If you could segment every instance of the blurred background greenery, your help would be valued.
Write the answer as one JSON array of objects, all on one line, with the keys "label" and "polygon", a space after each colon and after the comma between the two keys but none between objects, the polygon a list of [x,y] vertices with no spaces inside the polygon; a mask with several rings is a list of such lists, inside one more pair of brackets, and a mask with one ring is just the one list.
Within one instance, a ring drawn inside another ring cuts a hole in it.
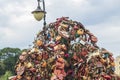
[{"label": "blurred background greenery", "polygon": [[8,77],[15,75],[15,70],[14,72],[15,69],[14,68],[16,63],[18,59],[18,57],[23,50],[22,50],[18,48],[14,48],[6,47],[7,48],[0,49],[0,80],[8,80]]}]

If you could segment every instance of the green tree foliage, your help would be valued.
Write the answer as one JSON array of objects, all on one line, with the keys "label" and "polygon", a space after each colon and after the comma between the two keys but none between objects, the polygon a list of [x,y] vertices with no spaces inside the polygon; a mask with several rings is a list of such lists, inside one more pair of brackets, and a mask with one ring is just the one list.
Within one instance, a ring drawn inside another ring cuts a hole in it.
[{"label": "green tree foliage", "polygon": [[5,72],[5,63],[4,65],[2,61],[0,61],[0,75],[4,74]]},{"label": "green tree foliage", "polygon": [[4,48],[0,50],[0,54],[10,57],[11,56],[19,55],[17,54],[21,53],[21,50],[18,48],[13,48],[7,47],[5,48]]},{"label": "green tree foliage", "polygon": [[[21,50],[18,48],[13,48],[7,47],[0,50],[0,75],[4,75],[6,71],[11,71],[12,74],[14,74],[14,67],[16,63],[17,59],[18,61],[18,56],[19,56],[22,50]],[[1,80],[6,80],[4,79],[0,79]]]},{"label": "green tree foliage", "polygon": [[5,70],[12,71],[13,74],[14,72],[14,67],[16,63],[17,59],[16,61],[17,56],[13,57],[8,57],[8,58],[4,60],[4,64],[6,65],[5,68]]},{"label": "green tree foliage", "polygon": [[8,80],[8,77],[12,76],[12,72],[10,71],[6,71],[5,74],[0,77],[0,80]]}]

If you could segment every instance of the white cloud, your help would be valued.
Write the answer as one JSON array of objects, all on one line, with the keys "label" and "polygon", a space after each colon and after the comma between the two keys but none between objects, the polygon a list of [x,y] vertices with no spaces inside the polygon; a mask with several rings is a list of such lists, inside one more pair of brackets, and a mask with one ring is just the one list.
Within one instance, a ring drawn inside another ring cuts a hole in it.
[{"label": "white cloud", "polygon": [[[98,45],[99,43],[100,47],[104,47],[112,51],[117,55],[120,53],[118,47],[119,49],[120,39],[119,35],[120,33],[120,10],[119,12],[120,7],[119,2],[120,4],[120,0],[77,0],[50,0],[46,1],[47,20],[48,24],[50,22],[54,22],[56,18],[64,16],[66,16],[70,17],[70,19],[76,20],[82,22],[83,24],[87,28],[97,36],[99,40]],[[36,33],[42,28],[42,25],[43,21],[39,22],[35,21],[32,14],[31,15],[31,11],[35,10],[37,6],[37,0],[31,0],[27,1],[23,0],[0,0],[0,6],[1,4],[0,11],[0,48],[7,47],[7,46],[14,47],[18,47],[23,48],[28,47],[29,44],[32,44],[32,42]]]}]

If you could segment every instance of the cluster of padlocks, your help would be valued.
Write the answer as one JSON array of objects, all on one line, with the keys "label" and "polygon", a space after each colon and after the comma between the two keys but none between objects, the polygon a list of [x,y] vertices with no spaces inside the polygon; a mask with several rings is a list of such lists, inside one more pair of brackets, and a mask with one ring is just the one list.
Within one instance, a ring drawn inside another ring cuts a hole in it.
[{"label": "cluster of padlocks", "polygon": [[28,50],[27,52],[22,52],[22,53],[19,57],[19,59],[16,65],[15,70],[17,75],[13,78],[16,80],[117,80],[114,73],[115,69],[115,65],[114,60],[112,53],[103,48],[99,48],[96,44],[98,39],[97,38],[97,37],[88,30],[79,22],[71,20],[70,21],[68,17],[61,17],[63,18],[58,18],[55,22],[51,23],[43,28],[43,30],[38,33],[36,39],[35,39],[33,48]]}]

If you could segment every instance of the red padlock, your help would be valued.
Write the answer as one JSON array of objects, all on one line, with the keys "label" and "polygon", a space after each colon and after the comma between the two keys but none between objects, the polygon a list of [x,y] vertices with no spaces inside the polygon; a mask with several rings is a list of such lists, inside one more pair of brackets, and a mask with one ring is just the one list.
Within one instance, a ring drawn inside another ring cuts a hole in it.
[{"label": "red padlock", "polygon": [[98,41],[97,37],[93,36],[91,36],[91,41],[95,43]]},{"label": "red padlock", "polygon": [[82,51],[79,53],[83,56],[86,56],[88,53],[87,49],[83,48],[82,47]]},{"label": "red padlock", "polygon": [[80,28],[76,25],[74,25],[74,30],[78,30]]}]

